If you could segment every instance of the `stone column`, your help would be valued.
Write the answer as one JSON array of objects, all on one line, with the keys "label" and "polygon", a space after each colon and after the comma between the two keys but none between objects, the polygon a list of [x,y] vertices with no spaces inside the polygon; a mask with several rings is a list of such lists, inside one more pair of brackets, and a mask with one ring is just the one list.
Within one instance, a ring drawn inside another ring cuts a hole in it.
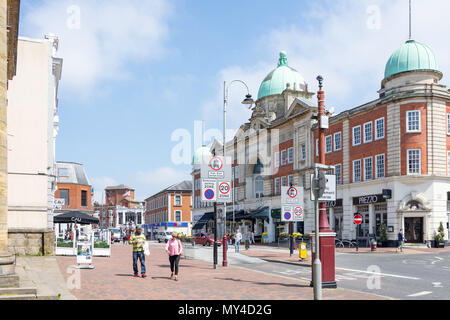
[{"label": "stone column", "polygon": [[8,68],[7,27],[7,0],[0,0],[0,287],[5,286],[16,286],[16,281],[11,282],[11,277],[6,277],[14,274],[14,258],[8,249],[8,228],[7,217],[8,213],[7,194],[7,108],[7,94]]}]

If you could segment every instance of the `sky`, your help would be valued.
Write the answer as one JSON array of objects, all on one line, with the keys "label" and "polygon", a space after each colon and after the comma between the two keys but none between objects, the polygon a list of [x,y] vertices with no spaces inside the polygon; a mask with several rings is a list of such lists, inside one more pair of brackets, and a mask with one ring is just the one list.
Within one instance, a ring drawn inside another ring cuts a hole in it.
[{"label": "sky", "polygon": [[[205,123],[207,145],[215,137],[221,142],[223,116],[223,83],[238,79],[244,81],[255,99],[260,85],[265,76],[277,66],[279,51],[286,51],[289,65],[301,73],[313,92],[317,91],[317,75],[323,75],[327,109],[334,106],[335,114],[376,99],[383,78],[385,65],[390,55],[408,39],[408,0],[288,0],[281,1],[264,0],[229,1],[184,0],[21,0],[20,36],[42,39],[46,33],[55,33],[59,38],[58,57],[63,58],[63,70],[58,94],[60,126],[56,147],[56,160],[83,163],[95,192],[95,199],[100,200],[105,186],[125,184],[135,189],[136,199],[140,201],[175,183],[190,178],[192,153],[202,142],[201,134],[193,129]],[[448,13],[450,9],[450,0],[412,0],[412,38],[431,47],[444,74],[441,84],[449,84],[446,74],[450,74],[450,50]],[[249,119],[251,112],[240,103],[247,92],[243,85],[235,82],[229,89],[229,103],[227,117],[227,139],[232,138],[232,132]]]}]

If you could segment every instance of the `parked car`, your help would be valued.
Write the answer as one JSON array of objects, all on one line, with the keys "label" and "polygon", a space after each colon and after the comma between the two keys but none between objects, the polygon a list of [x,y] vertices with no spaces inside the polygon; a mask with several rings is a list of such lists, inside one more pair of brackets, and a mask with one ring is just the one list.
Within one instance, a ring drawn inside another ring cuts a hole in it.
[{"label": "parked car", "polygon": [[122,235],[120,229],[109,229],[111,233],[111,241],[114,242],[120,242],[122,239]]},{"label": "parked car", "polygon": [[158,243],[163,242],[167,243],[171,238],[172,240],[172,232],[168,231],[164,231],[166,232],[158,232],[156,236],[156,238],[158,241]]},{"label": "parked car", "polygon": [[[193,235],[195,238],[195,244],[200,244],[204,246],[209,246],[214,245],[214,237],[213,235],[209,235],[205,233],[199,233]],[[216,239],[217,241],[218,246],[220,246],[222,243],[220,239]]]}]

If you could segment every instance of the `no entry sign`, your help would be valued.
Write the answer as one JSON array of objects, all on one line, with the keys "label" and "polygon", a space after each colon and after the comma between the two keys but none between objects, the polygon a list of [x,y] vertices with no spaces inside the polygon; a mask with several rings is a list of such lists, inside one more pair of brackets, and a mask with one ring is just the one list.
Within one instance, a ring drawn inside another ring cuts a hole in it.
[{"label": "no entry sign", "polygon": [[354,223],[358,225],[362,223],[363,219],[361,215],[357,214],[355,215],[354,216]]}]

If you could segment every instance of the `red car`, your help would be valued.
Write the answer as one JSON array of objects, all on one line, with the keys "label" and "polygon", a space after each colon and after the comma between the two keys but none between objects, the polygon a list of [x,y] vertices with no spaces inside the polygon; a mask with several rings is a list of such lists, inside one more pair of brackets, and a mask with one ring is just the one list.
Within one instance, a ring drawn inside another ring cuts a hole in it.
[{"label": "red car", "polygon": [[[209,246],[214,245],[214,236],[203,233],[198,233],[200,234],[194,234],[195,240],[195,244],[200,244],[204,246]],[[221,243],[220,239],[216,239],[217,241],[217,245],[220,246],[221,244]]]}]

